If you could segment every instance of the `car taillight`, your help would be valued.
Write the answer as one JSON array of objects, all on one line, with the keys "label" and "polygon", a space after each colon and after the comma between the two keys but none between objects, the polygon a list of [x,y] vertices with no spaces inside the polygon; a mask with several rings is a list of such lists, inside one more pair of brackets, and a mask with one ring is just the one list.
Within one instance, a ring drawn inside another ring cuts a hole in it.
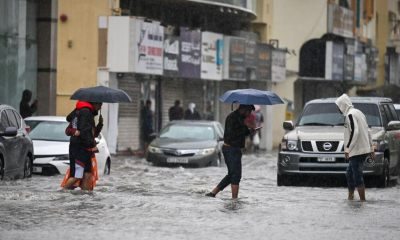
[{"label": "car taillight", "polygon": [[25,128],[28,133],[30,133],[31,128],[29,127],[31,126],[26,126],[26,128]]}]

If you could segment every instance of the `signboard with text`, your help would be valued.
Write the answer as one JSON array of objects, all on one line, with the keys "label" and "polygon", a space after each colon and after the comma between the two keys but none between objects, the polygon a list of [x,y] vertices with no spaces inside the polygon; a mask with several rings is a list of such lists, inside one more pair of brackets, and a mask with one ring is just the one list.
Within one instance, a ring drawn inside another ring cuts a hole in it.
[{"label": "signboard with text", "polygon": [[135,33],[136,45],[136,51],[135,72],[148,74],[159,75],[163,75],[163,46],[164,28],[158,23],[145,22],[145,21],[140,19],[136,19],[136,29]]},{"label": "signboard with text", "polygon": [[242,81],[246,80],[245,52],[245,48],[246,42],[243,38],[232,37],[224,36],[224,62],[223,60],[224,69],[223,78],[230,80],[242,80]]},{"label": "signboard with text", "polygon": [[245,64],[247,68],[255,68],[256,60],[256,51],[257,45],[258,35],[255,33],[244,31],[238,31],[234,32],[234,34],[235,36],[243,38],[246,40],[245,55]]},{"label": "signboard with text", "polygon": [[201,31],[195,30],[190,30],[184,27],[180,27],[180,45],[181,43],[180,49],[179,66],[180,76],[187,78],[194,78],[201,79]]},{"label": "signboard with text", "polygon": [[218,55],[218,50],[224,50],[219,47],[220,42],[223,40],[223,35],[210,32],[203,32],[201,37],[202,41],[201,56],[201,79],[218,80],[222,80],[223,67],[221,63],[218,58],[219,54]]},{"label": "signboard with text", "polygon": [[163,60],[164,68],[164,74],[165,76],[174,77],[179,77],[179,66],[178,62],[179,58],[179,49],[180,45],[179,42],[179,38],[178,36],[168,35],[164,35],[164,62]]},{"label": "signboard with text", "polygon": [[257,63],[257,67],[256,76],[257,80],[271,80],[272,78],[272,72],[271,74],[272,66],[272,51],[273,47],[267,43],[257,42],[257,57],[256,55]]},{"label": "signboard with text", "polygon": [[272,81],[275,82],[281,82],[285,81],[286,77],[286,51],[282,50],[275,49],[273,50],[272,51]]},{"label": "signboard with text", "polygon": [[329,3],[328,6],[328,31],[326,32],[333,34],[341,36],[348,38],[353,38],[353,29],[354,19],[353,21],[354,12],[350,9],[345,8],[338,5],[334,3]]}]

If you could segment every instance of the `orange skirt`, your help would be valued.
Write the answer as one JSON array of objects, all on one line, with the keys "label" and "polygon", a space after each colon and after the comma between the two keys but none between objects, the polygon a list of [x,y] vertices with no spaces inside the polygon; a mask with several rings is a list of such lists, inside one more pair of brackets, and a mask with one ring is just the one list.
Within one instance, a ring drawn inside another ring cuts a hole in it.
[{"label": "orange skirt", "polygon": [[[92,167],[92,171],[90,179],[90,190],[94,190],[93,189],[98,179],[98,172],[97,161],[95,157],[92,157],[91,160]],[[66,183],[70,177],[70,169],[68,169],[64,177],[61,187],[64,187]],[[74,185],[75,189],[77,187],[81,187],[81,180],[78,180]]]}]

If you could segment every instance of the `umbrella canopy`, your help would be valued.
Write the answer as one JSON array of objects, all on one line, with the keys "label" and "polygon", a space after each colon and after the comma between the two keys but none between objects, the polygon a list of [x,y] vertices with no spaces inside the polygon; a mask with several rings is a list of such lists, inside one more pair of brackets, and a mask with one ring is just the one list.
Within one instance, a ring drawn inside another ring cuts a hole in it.
[{"label": "umbrella canopy", "polygon": [[95,86],[97,87],[82,88],[78,89],[71,97],[70,100],[75,100],[91,102],[113,103],[126,102],[131,102],[131,97],[125,92],[124,91],[103,86]]},{"label": "umbrella canopy", "polygon": [[249,105],[267,105],[284,104],[284,103],[279,97],[279,96],[272,92],[267,91],[263,91],[255,89],[239,89],[237,90],[231,90],[224,93],[219,99],[220,101],[228,103],[244,104]]}]

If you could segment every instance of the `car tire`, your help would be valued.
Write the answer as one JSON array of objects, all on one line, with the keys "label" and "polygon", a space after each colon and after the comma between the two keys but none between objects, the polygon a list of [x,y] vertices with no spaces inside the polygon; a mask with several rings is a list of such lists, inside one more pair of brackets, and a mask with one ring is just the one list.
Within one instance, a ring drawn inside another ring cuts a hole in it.
[{"label": "car tire", "polygon": [[385,158],[383,166],[383,170],[381,175],[377,177],[376,178],[376,187],[381,188],[385,188],[389,187],[390,183],[389,166],[389,162],[387,158]]},{"label": "car tire", "polygon": [[108,158],[105,165],[104,171],[104,175],[109,175],[111,171],[111,160]]},{"label": "car tire", "polygon": [[291,184],[290,177],[288,176],[281,175],[277,174],[277,186],[290,186]]},{"label": "car tire", "polygon": [[29,156],[26,156],[24,166],[24,178],[28,178],[32,177],[33,167],[32,161],[31,160]]},{"label": "car tire", "polygon": [[211,166],[216,167],[220,167],[221,165],[221,156],[218,156],[218,158],[212,161]]},{"label": "car tire", "polygon": [[4,165],[3,160],[4,159],[0,158],[0,180],[3,180],[4,174]]}]

